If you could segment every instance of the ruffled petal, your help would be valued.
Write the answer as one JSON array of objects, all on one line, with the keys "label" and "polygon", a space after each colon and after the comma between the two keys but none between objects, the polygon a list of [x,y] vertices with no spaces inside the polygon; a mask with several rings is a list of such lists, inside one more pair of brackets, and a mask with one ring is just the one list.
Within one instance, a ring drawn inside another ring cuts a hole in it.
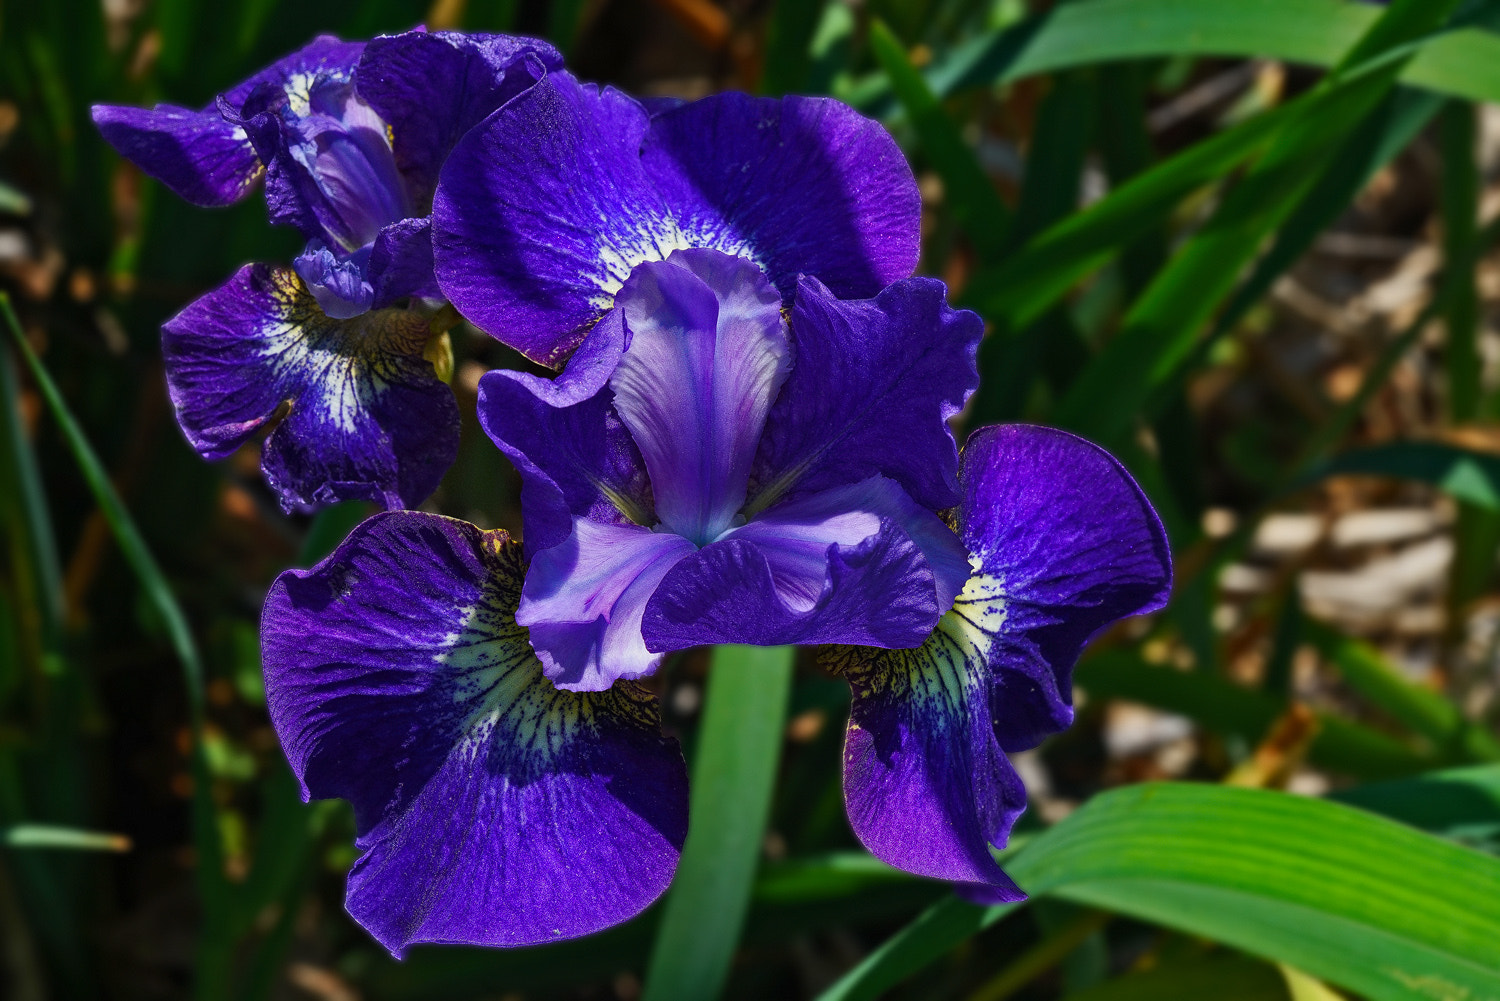
[{"label": "ruffled petal", "polygon": [[994,861],[989,845],[1003,845],[1026,803],[1024,787],[998,742],[991,725],[987,667],[961,614],[950,610],[924,644],[915,650],[878,650],[865,647],[837,647],[824,652],[823,665],[847,678],[854,693],[844,752],[844,791],[849,820],[856,835],[872,854],[895,867],[924,876],[983,886],[985,898],[992,902],[1024,899],[1024,895]]},{"label": "ruffled petal", "polygon": [[956,536],[932,514],[914,504],[893,481],[878,477],[784,503],[679,563],[666,575],[647,608],[643,629],[649,650],[669,650],[710,643],[784,644],[853,643],[906,648],[922,643],[965,579],[968,558]]},{"label": "ruffled petal", "polygon": [[575,691],[603,691],[619,679],[637,679],[655,671],[663,656],[646,648],[640,624],[645,607],[665,573],[695,550],[691,543],[678,536],[628,524],[601,524],[582,518],[575,520],[572,533],[562,544],[535,554],[527,574],[516,621],[529,627],[532,644],[547,676],[558,688]]},{"label": "ruffled petal", "polygon": [[433,240],[439,283],[448,299],[477,326],[540,363],[556,367],[606,310],[636,263],[664,258],[673,250],[688,246],[642,169],[639,153],[648,123],[647,113],[635,100],[613,89],[580,84],[566,73],[554,71],[517,96],[461,138],[443,167],[433,209]]},{"label": "ruffled petal", "polygon": [[361,41],[345,42],[332,35],[325,34],[317,36],[304,47],[276,61],[226,92],[221,96],[221,105],[235,111],[241,110],[254,92],[269,87],[286,91],[294,103],[303,106],[310,100],[310,90],[317,76],[327,74],[346,76],[352,72],[359,61],[366,44]]},{"label": "ruffled petal", "polygon": [[423,316],[396,310],[374,311],[343,322],[326,316],[293,271],[262,265],[243,267],[226,285],[194,302],[162,327],[162,341],[169,391],[185,435],[205,458],[224,458],[274,419],[285,403],[290,409],[263,445],[263,471],[287,509],[321,505],[347,499],[369,499],[391,507],[414,506],[430,494],[456,455],[459,419],[454,397],[421,354],[429,332]]},{"label": "ruffled petal", "polygon": [[972,555],[973,572],[950,610],[918,650],[889,650],[847,647],[827,650],[824,662],[847,678],[855,692],[845,750],[845,796],[851,823],[860,839],[876,856],[907,871],[968,884],[970,894],[989,901],[1019,899],[1021,893],[994,863],[988,846],[1003,846],[1026,797],[1005,754],[1030,747],[1072,721],[1070,672],[1084,644],[1114,619],[1162,607],[1171,587],[1168,541],[1153,510],[1128,473],[1102,449],[1065,432],[1025,425],[983,428],[968,439],[961,470],[960,537]]},{"label": "ruffled petal", "polygon": [[648,174],[661,192],[691,245],[751,255],[767,272],[785,299],[793,297],[800,273],[815,276],[841,298],[871,297],[891,282],[910,275],[918,260],[921,200],[911,169],[890,134],[878,123],[831,98],[793,96],[779,99],[730,92],[715,95],[654,115],[642,155]]},{"label": "ruffled petal", "polygon": [[957,449],[948,423],[977,387],[976,351],[984,327],[977,314],[947,306],[942,282],[919,277],[896,282],[873,299],[841,302],[815,279],[803,278],[790,321],[796,364],[771,412],[755,463],[751,510],[762,509],[787,492],[817,491],[879,473],[896,480],[919,504],[936,511],[956,504]]},{"label": "ruffled petal", "polygon": [[959,603],[991,638],[996,730],[1006,750],[1025,749],[1072,722],[1071,676],[1073,664],[1091,638],[1115,620],[1160,609],[1169,597],[1172,577],[1170,547],[1158,517],[1128,472],[1103,449],[1067,432],[1026,425],[984,427],[969,437],[963,457],[960,535],[980,567]]},{"label": "ruffled petal", "polygon": [[368,278],[370,254],[369,249],[350,255],[340,255],[318,239],[313,239],[293,262],[293,269],[302,280],[323,312],[333,319],[347,319],[368,311],[374,303],[374,290]]},{"label": "ruffled petal", "polygon": [[514,616],[523,577],[519,551],[505,536],[442,517],[404,512],[376,516],[358,527],[333,555],[311,571],[288,571],[270,589],[261,626],[269,714],[306,798],[345,798],[353,804],[363,854],[349,874],[348,913],[397,956],[419,941],[516,947],[588,934],[634,916],[664,891],[675,868],[686,831],[686,773],[676,742],[661,737],[654,698],[627,682],[601,693],[563,693],[547,682]]},{"label": "ruffled petal", "polygon": [[461,137],[496,109],[530,86],[545,72],[563,69],[562,55],[546,41],[508,35],[417,30],[373,39],[366,47],[356,73],[359,93],[391,126],[396,161],[419,206],[429,205],[442,163]]},{"label": "ruffled petal", "polygon": [[788,342],[777,293],[753,263],[709,250],[678,251],[665,261],[638,265],[616,299],[628,330],[628,346],[610,380],[616,409],[639,448],[650,475],[657,514],[666,528],[702,546],[728,530],[744,504],[750,468],[769,408],[790,368]]},{"label": "ruffled petal", "polygon": [[517,469],[522,479],[522,505],[527,551],[532,554],[561,544],[572,531],[575,516],[602,522],[652,524],[656,521],[645,466],[631,436],[612,408],[613,393],[605,386],[623,351],[624,331],[622,314],[615,310],[590,333],[558,378],[548,379],[510,370],[492,370],[480,378],[477,413],[481,426]]},{"label": "ruffled petal", "polygon": [[92,119],[104,137],[118,152],[187,201],[200,206],[221,206],[237,202],[249,194],[263,175],[262,165],[243,127],[229,123],[214,109],[201,112],[161,103],[151,109],[96,104],[92,109]]},{"label": "ruffled petal", "polygon": [[436,283],[432,253],[430,217],[404,219],[385,227],[376,238],[369,257],[368,277],[372,290],[374,308],[382,308],[409,296],[440,298],[441,292]]}]

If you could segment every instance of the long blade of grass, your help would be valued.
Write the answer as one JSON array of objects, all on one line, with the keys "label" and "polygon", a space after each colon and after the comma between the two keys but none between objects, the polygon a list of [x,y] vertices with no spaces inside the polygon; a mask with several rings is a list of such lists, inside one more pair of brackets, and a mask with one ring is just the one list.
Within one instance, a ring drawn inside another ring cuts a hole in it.
[{"label": "long blade of grass", "polygon": [[643,998],[647,1001],[709,1001],[721,993],[739,939],[760,854],[781,747],[793,662],[791,647],[724,646],[714,651],[692,774],[689,833],[665,908],[649,965]]},{"label": "long blade of grass", "polygon": [[206,913],[199,960],[198,997],[222,998],[228,989],[228,944],[221,940],[222,921],[228,912],[228,892],[223,872],[223,857],[210,790],[210,775],[203,746],[204,708],[204,672],[198,648],[181,607],[104,468],[56,386],[26,340],[7,295],[0,293],[0,315],[115,537],[123,556],[134,572],[146,596],[160,616],[181,666],[188,699],[190,728],[192,736],[193,824],[198,883]]},{"label": "long blade of grass", "polygon": [[30,823],[0,829],[0,844],[13,848],[38,849],[59,849],[80,851],[120,853],[130,851],[132,846],[130,838],[121,834],[84,830],[56,825]]}]

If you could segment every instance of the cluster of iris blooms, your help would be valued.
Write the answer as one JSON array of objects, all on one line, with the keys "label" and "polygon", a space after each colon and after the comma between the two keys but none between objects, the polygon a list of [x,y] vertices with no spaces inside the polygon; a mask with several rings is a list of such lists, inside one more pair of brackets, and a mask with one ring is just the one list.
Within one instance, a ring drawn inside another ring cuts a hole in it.
[{"label": "cluster of iris blooms", "polygon": [[[980,317],[948,306],[942,282],[916,277],[921,203],[910,167],[883,128],[832,99],[719,94],[694,102],[646,102],[574,79],[548,43],[509,36],[413,31],[354,44],[323,36],[221,96],[210,109],[96,107],[103,136],[145,171],[198,205],[244,199],[262,178],[272,222],[296,226],[309,242],[291,267],[252,263],[167,322],[162,332],[169,390],[184,434],[205,458],[223,458],[263,432],[263,474],[289,511],[357,498],[384,505],[314,569],[283,572],[266,598],[261,639],[270,716],[305,796],[351,801],[363,853],[348,876],[348,912],[396,956],[418,941],[517,946],[587,934],[632,917],[667,889],[687,831],[687,777],[678,744],[661,733],[657,698],[644,683],[669,652],[710,643],[810,644],[854,692],[844,754],[844,790],[852,830],[879,859],[991,902],[1023,896],[993,859],[1026,801],[1008,757],[1072,722],[1070,668],[1089,639],[1117,618],[1160,608],[1170,591],[1170,553],[1160,523],[1132,477],[1105,451],[1066,432],[1020,425],[980,428],[959,452],[949,424],[976,388]],[[456,314],[558,375],[492,370],[479,381],[478,421],[522,475],[523,540],[417,510],[455,458],[459,422],[447,335]]]}]

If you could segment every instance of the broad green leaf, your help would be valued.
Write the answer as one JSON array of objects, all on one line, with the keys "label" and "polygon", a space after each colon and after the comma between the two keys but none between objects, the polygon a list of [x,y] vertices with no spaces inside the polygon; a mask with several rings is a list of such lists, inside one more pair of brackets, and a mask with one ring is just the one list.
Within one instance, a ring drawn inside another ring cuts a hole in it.
[{"label": "broad green leaf", "polygon": [[[1133,59],[1176,56],[1261,57],[1316,66],[1334,66],[1381,15],[1375,6],[1334,0],[1096,0],[1083,4],[1064,4],[1003,31],[954,48],[926,71],[933,90],[941,97],[969,87],[995,85],[1075,67]],[[1402,83],[1481,102],[1500,100],[1500,37],[1477,27],[1464,27],[1433,36],[1402,73]],[[886,81],[873,80],[858,95],[867,106],[878,105],[885,92]]]},{"label": "broad green leaf", "polygon": [[1500,764],[1488,764],[1431,772],[1409,778],[1361,785],[1331,793],[1330,799],[1365,809],[1467,844],[1493,854],[1500,853]]},{"label": "broad green leaf", "polygon": [[[1500,860],[1341,804],[1264,790],[1181,783],[1149,783],[1103,793],[1031,842],[1006,863],[1008,872],[1033,896],[1052,895],[1217,941],[1381,1001],[1406,1001],[1412,997],[1486,998],[1500,995]],[[819,1000],[872,998],[1011,911],[1015,905],[984,909],[950,898],[891,939]]]},{"label": "broad green leaf", "polygon": [[794,652],[788,647],[721,646],[714,651],[692,774],[689,832],[653,948],[643,997],[648,1001],[707,1001],[721,992],[740,935],[761,850],[782,741]]},{"label": "broad green leaf", "polygon": [[1100,795],[1019,853],[1007,868],[1033,894],[1049,893],[1223,942],[1381,1001],[1409,998],[1424,985],[1441,985],[1447,996],[1480,998],[1500,994],[1500,861],[1382,818],[1330,802],[1260,790],[1181,784],[1147,784]]}]

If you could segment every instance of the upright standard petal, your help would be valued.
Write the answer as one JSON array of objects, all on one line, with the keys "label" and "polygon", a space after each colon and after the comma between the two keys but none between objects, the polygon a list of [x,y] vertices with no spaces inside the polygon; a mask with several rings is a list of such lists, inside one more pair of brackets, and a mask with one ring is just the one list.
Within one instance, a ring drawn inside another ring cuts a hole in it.
[{"label": "upright standard petal", "polygon": [[663,654],[648,649],[642,637],[642,615],[664,574],[695,550],[692,544],[681,537],[630,524],[601,524],[581,517],[575,520],[572,533],[563,543],[535,554],[527,574],[516,621],[531,628],[531,641],[547,677],[559,688],[574,691],[604,691],[620,679],[638,679],[656,671]]},{"label": "upright standard petal", "polygon": [[194,447],[208,459],[224,458],[289,407],[263,447],[263,469],[287,509],[366,498],[392,507],[413,506],[430,494],[456,455],[459,419],[454,397],[421,354],[428,335],[427,320],[415,313],[383,309],[340,322],[325,315],[293,271],[249,264],[221,288],[197,300],[162,326],[163,348],[169,391],[183,430]]},{"label": "upright standard petal", "polygon": [[433,208],[435,258],[439,283],[450,301],[472,322],[537,362],[556,367],[607,309],[637,263],[665,258],[672,250],[688,246],[641,166],[639,151],[649,119],[637,101],[615,90],[580,84],[563,71],[546,75],[465,135],[444,164]]},{"label": "upright standard petal", "polygon": [[611,90],[598,91],[553,72],[468,133],[444,166],[434,204],[434,242],[439,281],[451,301],[481,328],[545,365],[557,365],[605,310],[636,264],[663,259],[676,249],[701,248],[749,258],[764,269],[786,300],[802,271],[823,278],[840,295],[873,295],[887,282],[908,273],[916,261],[920,201],[908,167],[880,126],[831,101],[797,98],[776,101],[721,94],[650,117],[644,106]]},{"label": "upright standard petal", "polygon": [[971,554],[972,576],[930,637],[916,650],[831,649],[825,656],[829,667],[847,677],[855,694],[845,748],[845,793],[851,824],[862,842],[878,857],[905,870],[987,888],[985,899],[1019,899],[1020,892],[991,859],[990,845],[1002,846],[1025,798],[1005,753],[1024,749],[1072,721],[1070,671],[1084,644],[1112,620],[1161,608],[1170,590],[1170,555],[1159,520],[1129,474],[1103,450],[1068,433],[1026,426],[984,428],[970,437],[961,466],[960,536]]},{"label": "upright standard petal", "polygon": [[397,957],[412,943],[431,942],[502,946],[528,945],[589,934],[636,915],[668,887],[686,832],[686,773],[676,743],[661,736],[654,698],[627,682],[600,693],[560,692],[545,680],[515,615],[523,577],[519,551],[501,532],[488,533],[449,518],[402,512],[375,516],[358,527],[333,555],[312,570],[283,573],[268,595],[261,629],[270,717],[306,798],[345,798],[353,804],[362,855],[349,874],[347,905],[349,913]]},{"label": "upright standard petal", "polygon": [[202,206],[229,205],[247,196],[263,176],[263,167],[243,127],[226,121],[213,107],[202,112],[163,103],[149,109],[100,104],[92,107],[92,118],[105,140],[126,158],[190,203]]},{"label": "upright standard petal", "polygon": [[777,293],[753,263],[709,250],[677,251],[665,261],[639,264],[617,297],[617,309],[624,314],[629,343],[610,380],[616,409],[640,449],[652,483],[656,512],[665,527],[702,547],[730,528],[744,503],[750,467],[770,406],[790,368],[788,341]]},{"label": "upright standard petal", "polygon": [[708,643],[786,644],[851,643],[907,648],[922,643],[963,582],[967,555],[955,535],[936,516],[914,504],[893,481],[874,476],[868,480],[785,502],[678,563],[665,577],[645,612],[644,633],[649,650],[670,650]]},{"label": "upright standard petal", "polygon": [[436,185],[441,165],[460,138],[489,114],[548,72],[563,69],[562,55],[550,44],[538,39],[504,35],[460,32],[428,32],[419,30],[374,38],[366,47],[356,73],[359,93],[390,126],[397,165],[408,181],[415,201],[425,211]]},{"label": "upright standard petal", "polygon": [[934,511],[956,504],[957,449],[948,423],[979,384],[975,360],[983,325],[977,314],[948,307],[942,282],[918,277],[896,282],[873,299],[854,301],[837,300],[816,278],[802,279],[790,320],[796,364],[770,413],[755,464],[751,511],[761,510],[784,495],[821,490],[880,474],[896,480],[918,503]]},{"label": "upright standard petal", "polygon": [[715,95],[654,115],[642,154],[646,168],[691,244],[750,255],[763,267],[786,299],[791,300],[801,274],[813,275],[842,299],[871,297],[893,281],[910,275],[918,260],[921,204],[915,179],[899,147],[882,126],[832,98],[793,96],[777,99],[730,92]]}]

